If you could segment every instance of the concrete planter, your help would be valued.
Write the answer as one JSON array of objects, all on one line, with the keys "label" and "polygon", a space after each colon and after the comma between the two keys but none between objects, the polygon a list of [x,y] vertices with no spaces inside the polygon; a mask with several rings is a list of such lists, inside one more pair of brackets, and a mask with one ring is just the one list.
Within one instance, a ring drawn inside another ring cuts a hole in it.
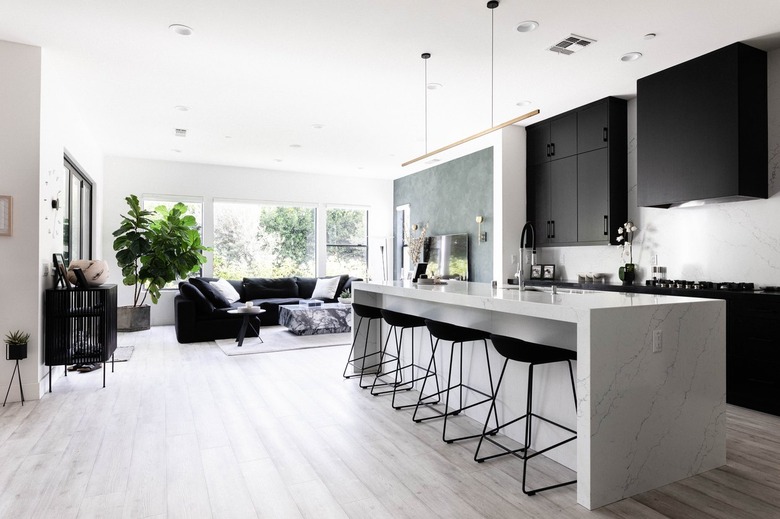
[{"label": "concrete planter", "polygon": [[121,306],[117,308],[117,330],[121,332],[130,332],[146,330],[150,329],[150,305],[137,306],[139,307],[129,306]]}]

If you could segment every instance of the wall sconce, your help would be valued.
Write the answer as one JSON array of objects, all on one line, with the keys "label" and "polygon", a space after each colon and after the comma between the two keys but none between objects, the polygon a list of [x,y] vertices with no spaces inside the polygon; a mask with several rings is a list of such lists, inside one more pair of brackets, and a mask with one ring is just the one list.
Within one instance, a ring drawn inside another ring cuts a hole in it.
[{"label": "wall sconce", "polygon": [[477,217],[476,215],[476,222],[478,225],[478,240],[481,244],[481,242],[486,242],[487,240],[487,233],[481,231],[481,226],[484,221],[484,217],[482,215],[478,215]]}]

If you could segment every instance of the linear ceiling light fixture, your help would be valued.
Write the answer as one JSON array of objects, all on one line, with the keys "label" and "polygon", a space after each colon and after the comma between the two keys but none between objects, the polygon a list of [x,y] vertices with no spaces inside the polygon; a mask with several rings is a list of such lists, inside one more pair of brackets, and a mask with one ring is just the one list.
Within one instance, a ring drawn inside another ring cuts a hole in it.
[{"label": "linear ceiling light fixture", "polygon": [[[426,153],[420,156],[403,163],[401,166],[404,167],[442,152],[509,126],[536,115],[540,113],[538,109],[527,113],[498,125],[494,125],[493,120],[494,112],[493,101],[494,81],[494,34],[493,11],[499,4],[499,0],[491,0],[487,2],[487,8],[491,10],[491,106],[490,111],[491,127],[478,133],[465,138],[430,152],[428,152],[427,135],[427,91],[426,89],[425,112],[425,145]],[[426,60],[425,73],[427,86],[427,59],[431,57],[429,53],[425,53],[421,56]]]}]

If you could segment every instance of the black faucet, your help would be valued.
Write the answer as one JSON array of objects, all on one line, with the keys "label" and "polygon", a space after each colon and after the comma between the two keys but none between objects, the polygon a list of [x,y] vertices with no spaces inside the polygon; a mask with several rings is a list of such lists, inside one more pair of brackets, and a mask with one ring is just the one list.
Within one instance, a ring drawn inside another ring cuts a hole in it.
[{"label": "black faucet", "polygon": [[521,233],[521,238],[519,264],[517,276],[520,290],[524,290],[525,286],[524,269],[524,251],[528,244],[528,238],[530,238],[530,245],[532,253],[531,260],[531,265],[533,265],[536,253],[535,244],[535,231],[531,222],[526,222]]}]

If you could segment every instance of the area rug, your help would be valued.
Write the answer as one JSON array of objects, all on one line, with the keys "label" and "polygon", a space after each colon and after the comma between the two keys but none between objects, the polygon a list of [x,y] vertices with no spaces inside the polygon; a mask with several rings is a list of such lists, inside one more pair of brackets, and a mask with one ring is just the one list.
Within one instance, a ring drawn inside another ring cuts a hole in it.
[{"label": "area rug", "polygon": [[129,361],[134,351],[134,346],[130,345],[131,346],[125,346],[117,347],[114,352],[114,362],[124,362]]},{"label": "area rug", "polygon": [[214,341],[227,356],[254,354],[285,351],[308,348],[315,348],[351,344],[351,333],[341,333],[299,336],[291,333],[283,326],[269,326],[260,328],[260,336],[262,342],[255,337],[246,337],[242,346],[238,347],[235,339],[223,339]]}]

